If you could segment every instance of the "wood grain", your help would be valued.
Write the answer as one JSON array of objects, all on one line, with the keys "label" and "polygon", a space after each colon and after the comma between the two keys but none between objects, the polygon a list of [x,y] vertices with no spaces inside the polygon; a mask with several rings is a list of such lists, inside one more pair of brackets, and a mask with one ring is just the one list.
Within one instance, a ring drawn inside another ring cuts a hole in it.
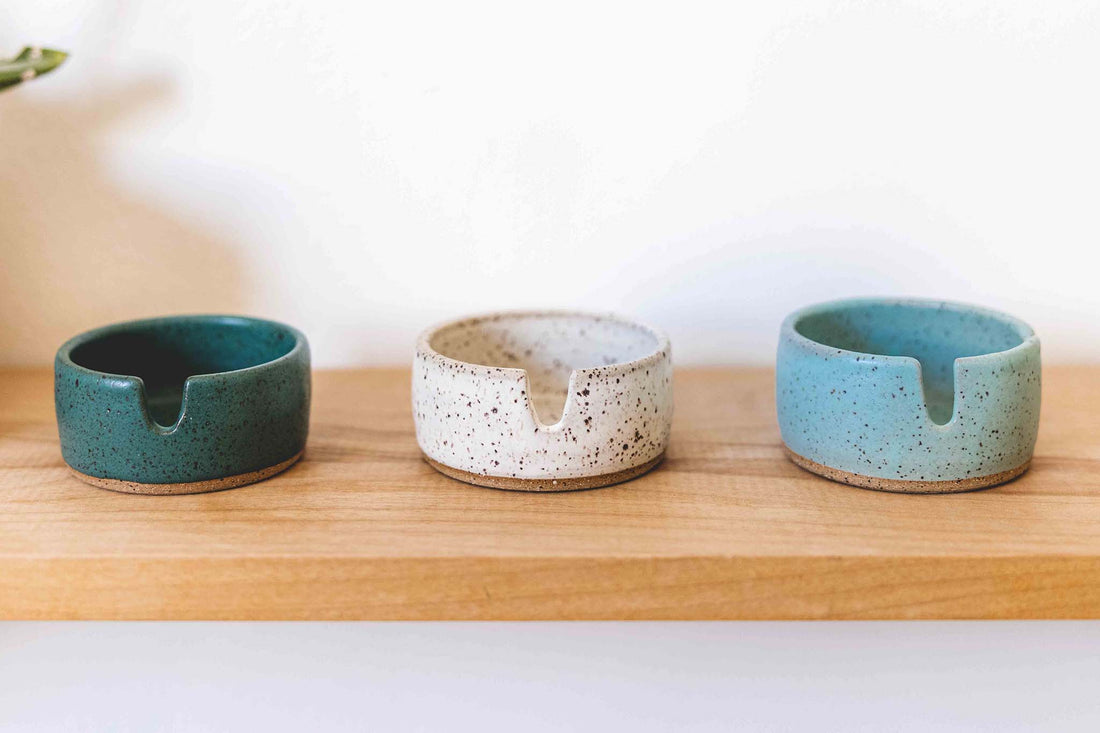
[{"label": "wood grain", "polygon": [[594,491],[543,494],[500,491],[466,485],[437,473],[421,459],[413,434],[406,370],[376,370],[315,373],[312,432],[305,456],[295,467],[267,481],[219,493],[176,496],[125,495],[91,488],[71,476],[61,460],[52,411],[52,374],[47,370],[0,370],[0,619],[337,619],[1100,618],[1100,367],[1056,367],[1044,371],[1044,402],[1038,449],[1030,471],[1017,480],[993,489],[956,495],[905,495],[866,491],[821,479],[786,461],[775,426],[771,371],[735,369],[682,371],[676,375],[676,416],[668,458],[652,472],[627,483]]}]

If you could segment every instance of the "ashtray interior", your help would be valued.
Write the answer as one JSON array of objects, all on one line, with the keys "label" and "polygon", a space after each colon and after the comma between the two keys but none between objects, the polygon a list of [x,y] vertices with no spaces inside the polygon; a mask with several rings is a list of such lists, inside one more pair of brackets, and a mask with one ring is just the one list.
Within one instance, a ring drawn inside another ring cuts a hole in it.
[{"label": "ashtray interior", "polygon": [[1022,324],[994,313],[943,304],[906,302],[886,303],[855,302],[842,304],[805,314],[793,326],[805,338],[834,348],[875,355],[912,357],[919,360],[927,409],[932,421],[942,425],[950,421],[954,410],[954,361],[959,358],[1001,352],[1018,346],[1031,336],[1030,330]]},{"label": "ashtray interior", "polygon": [[185,381],[191,376],[233,371],[255,366],[280,358],[290,352],[296,343],[293,335],[273,324],[233,318],[185,318],[134,323],[100,335],[75,347],[69,356],[73,362],[87,369],[113,374],[140,377],[144,383],[149,416],[162,427],[170,427],[177,422],[181,411]]},{"label": "ashtray interior", "polygon": [[432,335],[429,344],[438,354],[460,361],[487,366],[525,369],[528,374],[532,404],[540,422],[550,425],[559,422],[564,411],[571,374],[575,370],[634,361],[652,354],[660,347],[658,336],[645,327],[612,318],[577,314],[541,313],[519,313],[464,320],[444,327]]}]

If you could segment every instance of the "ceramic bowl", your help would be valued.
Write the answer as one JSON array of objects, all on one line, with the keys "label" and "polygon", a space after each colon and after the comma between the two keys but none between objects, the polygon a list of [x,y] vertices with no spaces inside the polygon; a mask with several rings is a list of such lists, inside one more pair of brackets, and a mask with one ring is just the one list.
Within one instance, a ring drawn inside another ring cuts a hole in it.
[{"label": "ceramic bowl", "polygon": [[129,322],[101,328],[77,336],[60,347],[55,360],[55,402],[63,458],[79,478],[96,486],[124,492],[150,494],[198,493],[235,487],[261,480],[289,467],[301,456],[307,438],[310,396],[310,355],[305,335],[290,327],[269,321],[229,316],[181,316]]},{"label": "ceramic bowl", "polygon": [[827,478],[866,488],[913,493],[949,493],[996,485],[1015,478],[1028,468],[1037,435],[1040,401],[1040,346],[1033,329],[1015,318],[978,307],[925,300],[861,299],[826,303],[801,310],[788,317],[781,327],[776,376],[777,410],[782,437],[792,461]]},{"label": "ceramic bowl", "polygon": [[419,339],[413,368],[413,405],[418,443],[429,463],[444,474],[472,484],[496,488],[531,491],[556,491],[600,487],[624,481],[648,471],[660,461],[667,447],[672,415],[672,369],[669,340],[654,329],[614,317],[564,312],[522,312],[467,318],[429,329]]}]

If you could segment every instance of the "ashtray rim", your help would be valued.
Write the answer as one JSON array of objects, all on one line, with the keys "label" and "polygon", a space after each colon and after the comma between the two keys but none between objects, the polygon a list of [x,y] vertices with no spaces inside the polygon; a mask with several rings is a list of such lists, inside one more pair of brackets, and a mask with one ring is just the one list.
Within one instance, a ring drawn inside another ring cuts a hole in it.
[{"label": "ashtray rim", "polygon": [[233,370],[206,372],[189,376],[186,380],[261,370],[275,366],[284,361],[290,361],[299,355],[307,342],[303,332],[282,322],[254,317],[223,314],[183,314],[130,320],[94,328],[71,337],[57,349],[56,358],[66,366],[94,376],[101,376],[144,381],[138,375],[96,370],[82,365],[72,359],[72,350],[114,333],[123,333],[140,327],[171,323],[192,322],[207,324],[244,325],[255,324],[275,327],[291,334],[296,339],[292,348],[280,356],[254,365]]},{"label": "ashtray rim", "polygon": [[800,321],[808,316],[831,312],[844,307],[867,305],[881,305],[946,310],[962,313],[981,315],[1011,326],[1020,338],[1020,343],[1007,349],[954,358],[956,364],[992,358],[1000,358],[1029,348],[1040,341],[1032,326],[1019,318],[998,310],[956,301],[926,298],[878,296],[866,296],[825,301],[805,306],[789,314],[782,323],[780,337],[785,337],[815,353],[825,356],[873,357],[877,360],[899,363],[920,363],[913,356],[877,354],[873,352],[859,351],[832,346],[805,336],[796,327]]},{"label": "ashtray rim", "polygon": [[431,347],[431,339],[446,329],[464,325],[507,318],[580,318],[596,321],[606,321],[633,328],[646,333],[654,338],[655,346],[649,353],[630,360],[595,366],[578,368],[571,371],[570,384],[580,376],[599,373],[603,371],[642,366],[658,361],[671,350],[668,336],[661,330],[648,324],[611,313],[592,312],[577,310],[536,309],[494,311],[461,317],[438,323],[423,330],[417,338],[416,352],[434,358],[442,362],[474,369],[487,378],[515,378],[519,375],[528,372],[526,368],[497,366],[465,361],[448,356]]},{"label": "ashtray rim", "polygon": [[[97,379],[115,380],[119,383],[136,384],[140,394],[140,404],[148,428],[160,434],[170,434],[179,428],[188,413],[189,388],[192,383],[208,381],[227,375],[248,375],[276,369],[300,357],[308,342],[301,331],[282,322],[246,316],[218,314],[184,314],[131,320],[95,328],[72,337],[59,347],[55,359],[65,367]],[[72,360],[72,350],[108,335],[127,332],[139,327],[156,326],[160,324],[177,324],[182,322],[191,322],[203,324],[242,325],[260,325],[278,328],[294,337],[295,343],[288,351],[278,357],[239,369],[207,372],[187,376],[184,382],[181,404],[175,421],[169,425],[161,424],[150,414],[145,380],[139,375],[103,371],[89,368]]]}]

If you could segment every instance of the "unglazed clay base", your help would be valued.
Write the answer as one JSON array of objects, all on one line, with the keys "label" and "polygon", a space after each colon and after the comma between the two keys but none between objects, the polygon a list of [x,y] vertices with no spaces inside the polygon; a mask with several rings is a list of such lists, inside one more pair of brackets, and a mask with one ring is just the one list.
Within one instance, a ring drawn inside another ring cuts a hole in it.
[{"label": "unglazed clay base", "polygon": [[953,480],[931,481],[887,479],[856,474],[829,467],[806,458],[784,447],[788,457],[795,464],[806,470],[832,480],[862,488],[895,493],[937,494],[965,492],[995,486],[1012,480],[1026,472],[1030,464],[1030,460],[1015,468],[990,475]]},{"label": "unglazed clay base", "polygon": [[446,476],[474,485],[505,490],[535,492],[559,492],[598,488],[620,483],[633,479],[651,470],[664,458],[664,453],[656,458],[636,467],[599,475],[552,480],[538,479],[528,479],[482,475],[446,466],[425,456],[425,461],[435,469]]},{"label": "unglazed clay base", "polygon": [[176,495],[206,493],[240,487],[267,479],[287,469],[301,458],[304,451],[298,453],[289,459],[272,466],[255,471],[211,480],[182,483],[167,483],[153,484],[90,476],[70,468],[73,474],[79,479],[96,487],[123,493],[150,495]]}]

